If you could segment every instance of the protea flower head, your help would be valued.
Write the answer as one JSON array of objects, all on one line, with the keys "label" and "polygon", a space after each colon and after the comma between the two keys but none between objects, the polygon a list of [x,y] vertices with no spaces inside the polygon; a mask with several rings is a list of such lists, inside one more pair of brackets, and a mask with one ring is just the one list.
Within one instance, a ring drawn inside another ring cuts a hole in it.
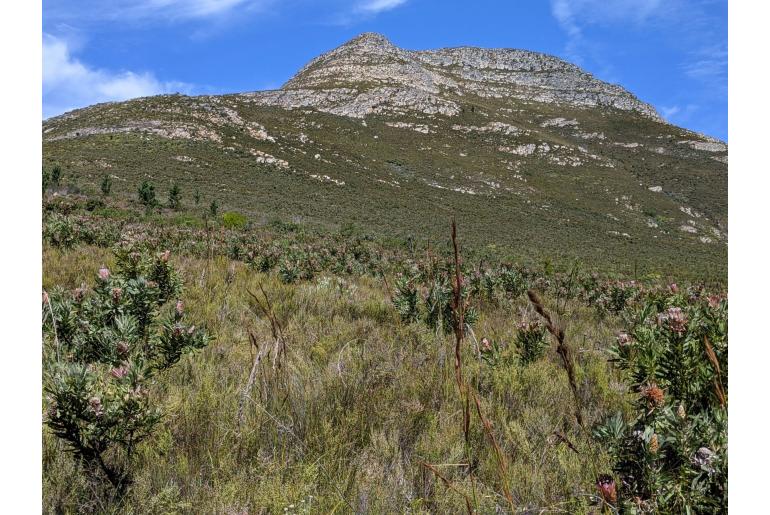
[{"label": "protea flower head", "polygon": [[665,395],[662,389],[654,383],[643,387],[640,390],[641,395],[646,399],[650,407],[659,407],[664,403],[664,399]]},{"label": "protea flower head", "polygon": [[677,410],[677,416],[681,419],[685,419],[686,417],[686,412],[683,404],[680,404]]},{"label": "protea flower head", "polygon": [[652,435],[649,442],[649,449],[652,454],[657,454],[657,453],[659,449],[659,444],[658,435],[656,434],[652,434]]},{"label": "protea flower head", "polygon": [[115,368],[112,369],[110,373],[113,377],[120,379],[126,376],[128,372],[128,366],[124,364],[119,367]]},{"label": "protea flower head", "polygon": [[129,350],[129,346],[126,342],[122,341],[116,345],[116,349],[118,353],[118,354],[123,355],[127,354]]},{"label": "protea flower head", "polygon": [[179,299],[176,303],[175,309],[178,316],[182,316],[184,312],[184,303],[180,300]]},{"label": "protea flower head", "polygon": [[89,399],[89,405],[91,409],[97,416],[101,416],[103,413],[103,407],[100,398],[95,396]]},{"label": "protea flower head", "polygon": [[603,500],[608,503],[614,505],[617,501],[616,484],[612,476],[605,474],[598,476],[597,483],[597,487]]},{"label": "protea flower head", "polygon": [[617,338],[618,343],[621,347],[629,345],[631,342],[631,338],[629,334],[624,331],[619,332]]},{"label": "protea flower head", "polygon": [[122,288],[118,287],[114,287],[113,289],[112,287],[112,294],[113,300],[116,304],[117,303],[119,302],[122,296],[123,291]]},{"label": "protea flower head", "polygon": [[110,273],[109,269],[104,266],[103,266],[99,269],[98,274],[99,278],[104,281],[108,280],[111,274]]},{"label": "protea flower head", "polygon": [[49,303],[50,299],[49,298],[49,294],[44,290],[43,289],[42,296],[42,303],[45,304]]},{"label": "protea flower head", "polygon": [[481,339],[481,350],[482,352],[486,352],[491,351],[492,347],[492,346],[489,339],[485,337]]},{"label": "protea flower head", "polygon": [[675,294],[679,293],[679,288],[677,284],[675,283],[671,283],[669,286],[669,291],[670,289],[671,293]]},{"label": "protea flower head", "polygon": [[170,250],[164,250],[160,255],[160,260],[165,263],[168,262],[170,255]]}]

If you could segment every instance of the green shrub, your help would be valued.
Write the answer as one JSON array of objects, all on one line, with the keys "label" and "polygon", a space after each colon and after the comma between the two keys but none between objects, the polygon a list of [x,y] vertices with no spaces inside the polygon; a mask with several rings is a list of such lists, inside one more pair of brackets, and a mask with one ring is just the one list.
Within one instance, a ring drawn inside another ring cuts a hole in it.
[{"label": "green shrub", "polygon": [[418,303],[419,297],[417,290],[412,281],[408,280],[402,276],[397,279],[395,287],[396,289],[393,299],[393,303],[402,321],[408,323],[417,321],[419,317]]},{"label": "green shrub", "polygon": [[178,210],[180,206],[181,202],[181,192],[179,187],[177,183],[174,183],[169,191],[168,198],[168,203],[169,207],[173,210]]},{"label": "green shrub", "polygon": [[627,422],[617,414],[596,429],[596,436],[604,441],[615,463],[615,471],[620,477],[619,502],[622,508],[640,508],[644,511],[666,513],[724,513],[727,506],[727,301],[717,298],[695,299],[675,294],[649,301],[635,312],[630,331],[621,333],[612,351],[616,365],[627,374],[632,388],[638,395],[633,419]]},{"label": "green shrub", "polygon": [[45,223],[43,229],[43,239],[55,247],[70,248],[74,246],[78,239],[76,224],[70,217],[54,213]]},{"label": "green shrub", "polygon": [[225,212],[222,217],[222,221],[225,228],[232,229],[236,229],[241,230],[245,228],[247,223],[247,218],[243,215],[239,213],[235,212]]},{"label": "green shrub", "polygon": [[104,196],[109,196],[111,192],[112,182],[112,180],[109,175],[105,174],[103,177],[101,184],[101,191]]},{"label": "green shrub", "polygon": [[45,422],[55,435],[63,440],[91,478],[98,480],[106,479],[121,495],[129,483],[132,457],[137,445],[151,435],[163,412],[149,394],[156,376],[173,366],[185,352],[204,347],[209,340],[207,334],[187,321],[183,303],[178,299],[173,307],[167,304],[181,292],[181,284],[169,263],[167,251],[153,258],[132,250],[124,249],[116,253],[118,272],[114,274],[104,267],[100,268],[96,286],[91,291],[81,288],[69,293],[59,289],[43,298],[43,326],[45,338],[44,387],[48,402]]},{"label": "green shrub", "polygon": [[527,365],[541,359],[544,355],[548,347],[548,340],[546,336],[546,327],[538,320],[533,321],[522,321],[517,326],[517,331],[515,343],[521,365]]},{"label": "green shrub", "polygon": [[145,206],[148,210],[156,205],[155,189],[153,184],[147,181],[143,181],[140,186],[138,190],[138,194],[140,202]]}]

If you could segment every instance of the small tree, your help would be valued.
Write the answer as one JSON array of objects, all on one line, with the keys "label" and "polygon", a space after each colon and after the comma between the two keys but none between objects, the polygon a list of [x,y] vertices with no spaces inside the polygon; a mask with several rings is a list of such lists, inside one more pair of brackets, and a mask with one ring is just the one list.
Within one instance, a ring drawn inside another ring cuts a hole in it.
[{"label": "small tree", "polygon": [[216,218],[218,211],[218,204],[216,200],[212,200],[212,201],[209,208],[211,216]]},{"label": "small tree", "polygon": [[168,200],[168,204],[170,208],[174,210],[178,210],[180,206],[181,200],[181,194],[180,189],[177,183],[174,183],[169,191]]},{"label": "small tree", "polygon": [[50,173],[43,165],[42,170],[42,193],[45,194],[50,184],[51,176],[50,178]]},{"label": "small tree", "polygon": [[43,296],[44,364],[44,390],[47,395],[47,413],[45,422],[55,435],[64,440],[91,478],[98,480],[105,478],[121,496],[130,482],[130,470],[133,452],[138,444],[151,435],[162,414],[160,406],[148,395],[156,376],[175,365],[184,353],[204,347],[210,339],[205,332],[188,323],[183,304],[179,299],[173,306],[167,305],[181,292],[181,283],[168,261],[168,251],[152,257],[129,249],[116,252],[118,272],[113,274],[103,266],[99,271],[96,285],[91,292],[80,288],[71,293],[59,289]]},{"label": "small tree", "polygon": [[147,181],[143,181],[139,188],[138,193],[140,202],[145,206],[148,211],[156,205],[156,201],[154,185]]},{"label": "small tree", "polygon": [[58,188],[60,186],[60,182],[62,177],[62,168],[58,165],[54,165],[51,170],[50,177],[50,187],[54,188]]},{"label": "small tree", "polygon": [[109,196],[111,191],[112,181],[113,180],[109,177],[110,176],[105,174],[103,177],[101,184],[101,191],[104,196]]},{"label": "small tree", "polygon": [[199,204],[200,200],[200,194],[199,190],[196,189],[193,196],[196,207]]}]

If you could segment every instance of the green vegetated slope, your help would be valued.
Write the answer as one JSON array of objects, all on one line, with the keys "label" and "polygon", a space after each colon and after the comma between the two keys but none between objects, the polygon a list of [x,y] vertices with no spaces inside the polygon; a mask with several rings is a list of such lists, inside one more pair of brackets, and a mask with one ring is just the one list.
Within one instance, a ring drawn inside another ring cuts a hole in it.
[{"label": "green vegetated slope", "polygon": [[[418,61],[429,53],[403,51],[379,39],[365,35],[312,62],[280,91],[220,96],[161,96],[89,107],[44,122],[43,164],[59,163],[76,182],[96,191],[103,175],[112,176],[116,195],[133,198],[140,182],[150,180],[163,192],[177,181],[188,194],[198,189],[205,203],[215,199],[225,209],[241,211],[257,224],[276,218],[312,223],[332,229],[351,222],[377,234],[437,242],[445,240],[447,221],[453,216],[462,222],[469,245],[498,249],[523,259],[586,260],[608,268],[676,269],[720,275],[726,268],[727,226],[727,148],[724,144],[665,123],[638,110],[563,101],[547,102],[517,83],[494,95],[478,91],[478,86],[498,83],[457,79],[452,87],[409,85],[428,74],[433,82],[458,78],[471,65],[438,67]],[[526,76],[529,82],[549,73],[533,71]],[[578,74],[571,65],[558,61],[568,74]]]}]

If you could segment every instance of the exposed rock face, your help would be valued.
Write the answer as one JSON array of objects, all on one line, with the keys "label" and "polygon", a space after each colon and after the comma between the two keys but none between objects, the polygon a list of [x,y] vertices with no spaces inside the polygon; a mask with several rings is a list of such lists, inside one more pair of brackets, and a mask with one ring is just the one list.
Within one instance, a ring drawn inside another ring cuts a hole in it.
[{"label": "exposed rock face", "polygon": [[404,114],[412,110],[423,114],[452,116],[459,113],[465,96],[474,95],[484,98],[514,98],[519,100],[560,104],[582,107],[607,107],[636,112],[651,119],[662,121],[653,107],[641,101],[619,86],[602,82],[574,65],[545,54],[513,49],[487,49],[467,47],[422,51],[409,51],[398,48],[380,34],[365,33],[341,46],[312,60],[278,91],[250,93],[253,102],[265,105],[275,105],[286,108],[313,107],[321,111],[358,118],[371,114]]}]

